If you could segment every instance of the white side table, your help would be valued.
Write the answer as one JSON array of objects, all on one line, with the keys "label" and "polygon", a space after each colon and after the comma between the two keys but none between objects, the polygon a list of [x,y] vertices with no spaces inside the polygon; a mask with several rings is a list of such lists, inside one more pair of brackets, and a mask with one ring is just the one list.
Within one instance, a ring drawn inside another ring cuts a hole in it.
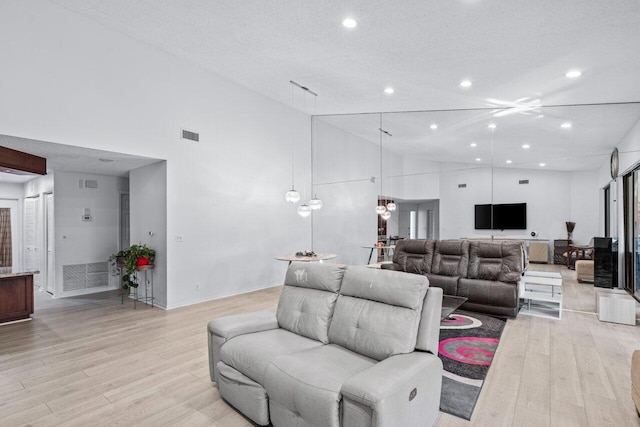
[{"label": "white side table", "polygon": [[527,271],[520,282],[520,298],[524,299],[525,303],[520,311],[521,314],[557,319],[561,319],[562,315],[562,278],[559,273],[549,272],[541,272]]},{"label": "white side table", "polygon": [[631,325],[636,326],[636,300],[624,290],[616,289],[596,289],[596,310],[600,321]]}]

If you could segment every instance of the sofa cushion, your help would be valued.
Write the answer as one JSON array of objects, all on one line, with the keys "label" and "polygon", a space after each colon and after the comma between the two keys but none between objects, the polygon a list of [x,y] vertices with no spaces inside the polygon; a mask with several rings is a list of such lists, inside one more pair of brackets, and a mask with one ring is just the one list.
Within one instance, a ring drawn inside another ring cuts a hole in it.
[{"label": "sofa cushion", "polygon": [[257,424],[265,426],[269,424],[268,398],[265,390],[263,386],[253,381],[241,373],[222,362],[218,362],[217,367],[219,374],[218,388],[222,397],[242,413]]},{"label": "sofa cushion", "polygon": [[294,333],[319,341],[326,344],[328,340],[328,331],[329,325],[346,266],[334,264],[293,262],[289,267],[286,275],[285,282],[278,305],[277,318],[279,326]]},{"label": "sofa cushion", "polygon": [[349,267],[345,273],[340,295],[336,304],[329,331],[329,342],[340,345],[357,353],[379,360],[384,359],[392,355],[412,352],[415,348],[419,324],[428,282],[425,276],[392,271],[371,269],[364,267]]},{"label": "sofa cushion", "polygon": [[410,273],[419,274],[430,273],[433,260],[435,241],[431,240],[418,240],[413,239],[409,240],[399,240],[394,251],[393,263],[399,265],[402,271]]},{"label": "sofa cushion", "polygon": [[340,404],[342,397],[340,391],[345,380],[373,365],[375,361],[364,356],[332,344],[301,352],[274,358],[267,368],[264,383],[269,399],[271,423],[277,426],[340,426]]},{"label": "sofa cushion", "polygon": [[440,240],[435,242],[435,249],[431,273],[446,276],[452,276],[467,277],[467,273],[469,258],[469,242],[464,240]]},{"label": "sofa cushion", "polygon": [[457,276],[451,277],[447,276],[443,276],[432,274],[427,274],[425,275],[429,281],[429,287],[437,287],[442,289],[445,295],[449,295],[456,296],[458,291],[458,285],[459,277]]},{"label": "sofa cushion", "polygon": [[486,306],[496,306],[509,308],[513,308],[517,307],[519,299],[517,285],[512,283],[507,283],[496,281],[491,281],[476,279],[460,279],[458,290],[458,296],[464,297],[468,297],[468,303],[480,304]]},{"label": "sofa cushion", "polygon": [[474,279],[498,281],[513,283],[517,283],[521,278],[522,272],[522,246],[521,242],[481,242],[475,241],[470,243],[469,250],[469,257],[468,278]]},{"label": "sofa cushion", "polygon": [[264,373],[269,362],[277,356],[293,353],[321,346],[320,342],[280,329],[272,330],[237,336],[223,344],[220,353],[221,361],[260,384],[264,384]]},{"label": "sofa cushion", "polygon": [[296,262],[292,262],[289,266],[285,278],[284,285],[327,291],[337,293],[340,289],[346,266],[339,264],[322,263]]}]

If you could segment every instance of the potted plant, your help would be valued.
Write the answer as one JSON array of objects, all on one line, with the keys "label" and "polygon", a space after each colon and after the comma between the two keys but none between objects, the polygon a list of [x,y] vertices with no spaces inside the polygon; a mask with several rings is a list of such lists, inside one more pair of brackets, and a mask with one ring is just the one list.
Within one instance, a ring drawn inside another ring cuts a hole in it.
[{"label": "potted plant", "polygon": [[136,245],[134,244],[128,248],[120,251],[110,257],[112,264],[123,270],[122,283],[122,289],[137,288],[138,284],[135,274],[136,267],[148,265],[153,265],[155,258],[155,250],[150,248],[146,244],[140,245]]}]

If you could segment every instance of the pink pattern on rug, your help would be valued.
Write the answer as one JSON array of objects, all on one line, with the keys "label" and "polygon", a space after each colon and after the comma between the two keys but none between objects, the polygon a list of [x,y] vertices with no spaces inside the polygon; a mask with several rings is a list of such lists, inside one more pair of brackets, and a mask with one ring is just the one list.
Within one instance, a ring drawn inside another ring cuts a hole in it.
[{"label": "pink pattern on rug", "polygon": [[456,337],[443,340],[439,344],[439,353],[448,358],[463,363],[476,365],[489,366],[495,353],[499,340],[494,338],[468,337]]}]

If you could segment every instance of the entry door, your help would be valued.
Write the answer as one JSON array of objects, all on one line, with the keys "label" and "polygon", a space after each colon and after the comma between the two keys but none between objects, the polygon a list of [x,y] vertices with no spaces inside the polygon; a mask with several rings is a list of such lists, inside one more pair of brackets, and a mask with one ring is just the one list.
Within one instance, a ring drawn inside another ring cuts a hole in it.
[{"label": "entry door", "polygon": [[45,224],[46,229],[45,231],[46,263],[46,291],[53,295],[55,292],[55,252],[54,207],[54,200],[52,192],[45,194]]}]

